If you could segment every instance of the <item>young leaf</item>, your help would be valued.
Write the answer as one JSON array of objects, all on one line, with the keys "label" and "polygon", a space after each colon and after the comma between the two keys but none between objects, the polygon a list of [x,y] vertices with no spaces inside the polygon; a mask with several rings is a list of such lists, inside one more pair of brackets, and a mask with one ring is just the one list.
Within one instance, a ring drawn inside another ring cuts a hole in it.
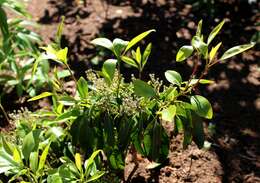
[{"label": "young leaf", "polygon": [[210,103],[205,97],[197,95],[190,97],[190,101],[195,111],[199,116],[209,119],[211,119],[213,115],[213,112],[212,107]]},{"label": "young leaf", "polygon": [[155,31],[154,29],[147,31],[137,36],[130,41],[127,46],[124,52],[126,52],[136,44],[143,39],[152,32],[156,32]]},{"label": "young leaf", "polygon": [[35,130],[33,131],[32,131],[26,135],[23,141],[22,150],[23,155],[26,161],[30,156],[30,153],[38,149],[39,141],[40,132],[42,131],[38,130]]},{"label": "young leaf", "polygon": [[210,60],[211,62],[214,58],[216,54],[222,43],[221,41],[220,43],[216,45],[216,46],[212,48],[209,55]]},{"label": "young leaf", "polygon": [[203,20],[200,20],[197,27],[196,36],[199,36],[200,38],[201,34],[202,26]]},{"label": "young leaf", "polygon": [[123,50],[127,45],[128,43],[128,41],[125,41],[121,39],[117,38],[113,40],[113,46],[114,52],[117,57],[120,57]]},{"label": "young leaf", "polygon": [[176,112],[176,107],[175,105],[171,105],[165,109],[161,111],[162,116],[162,120],[172,122],[175,116]]},{"label": "young leaf", "polygon": [[113,51],[113,44],[109,39],[105,38],[97,38],[91,41],[92,44],[100,46],[108,49],[112,51]]},{"label": "young leaf", "polygon": [[225,22],[225,20],[224,20],[220,22],[212,31],[209,36],[207,42],[207,44],[208,46],[215,37],[221,29]]},{"label": "young leaf", "polygon": [[200,37],[196,36],[194,36],[192,40],[192,46],[198,50],[200,54],[201,54],[205,57],[207,57],[208,52],[208,48],[207,44],[203,42],[203,41]]},{"label": "young leaf", "polygon": [[251,44],[246,44],[233,47],[226,51],[220,59],[220,60],[224,60],[234,56],[247,50],[251,48],[256,44],[254,43],[249,43]]},{"label": "young leaf", "polygon": [[79,172],[82,172],[82,166],[81,155],[78,153],[76,153],[75,156],[75,162],[77,169],[78,167]]},{"label": "young leaf", "polygon": [[57,59],[62,62],[66,64],[67,64],[67,60],[68,48],[66,47],[63,49],[59,50],[56,54]]},{"label": "young leaf", "polygon": [[41,94],[30,99],[27,101],[29,102],[41,99],[46,97],[51,96],[54,94],[49,92],[48,92],[45,92],[41,93]]},{"label": "young leaf", "polygon": [[149,98],[150,97],[154,97],[156,94],[155,90],[149,85],[145,82],[141,80],[138,79],[133,82],[134,86],[134,91],[136,95]]},{"label": "young leaf", "polygon": [[129,65],[130,65],[134,67],[139,68],[135,61],[133,59],[126,56],[123,56],[121,57],[122,61],[123,61]]},{"label": "young leaf", "polygon": [[92,165],[96,162],[94,160],[99,153],[101,153],[101,150],[96,150],[98,151],[93,152],[91,156],[90,157],[89,159],[88,157],[87,163],[85,167],[85,176],[87,176],[88,177],[90,173]]},{"label": "young leaf", "polygon": [[81,78],[77,81],[77,90],[79,94],[81,99],[85,99],[88,95],[88,83],[83,77],[79,77]]},{"label": "young leaf", "polygon": [[139,66],[140,64],[141,66],[142,57],[140,48],[139,46],[136,50],[136,57],[135,58]]},{"label": "young leaf", "polygon": [[37,171],[39,171],[43,169],[45,164],[46,159],[49,151],[50,143],[45,147],[45,148],[42,153],[41,157],[40,158],[38,169]]},{"label": "young leaf", "polygon": [[175,84],[179,86],[180,86],[182,82],[182,78],[180,74],[178,72],[171,70],[169,70],[165,72],[165,76],[168,81],[173,84]]},{"label": "young leaf", "polygon": [[17,147],[14,147],[13,156],[13,160],[18,163],[21,164],[19,163],[23,163],[22,160],[19,150],[18,151]]},{"label": "young leaf", "polygon": [[194,50],[192,46],[182,46],[179,50],[176,57],[176,61],[179,62],[183,61],[192,55],[193,51]]},{"label": "young leaf", "polygon": [[61,18],[61,21],[59,25],[58,26],[58,27],[55,38],[55,42],[60,46],[61,46],[60,43],[63,31],[65,17],[63,15]]},{"label": "young leaf", "polygon": [[95,175],[92,175],[88,180],[87,178],[86,183],[94,181],[98,179],[104,175],[106,173],[103,171],[98,171],[93,174]]},{"label": "young leaf", "polygon": [[38,168],[38,151],[35,152],[32,152],[31,151],[29,160],[30,168],[32,170],[35,174]]},{"label": "young leaf", "polygon": [[102,68],[102,72],[105,77],[105,78],[109,84],[111,83],[114,77],[116,67],[117,61],[116,59],[109,59],[105,61]]},{"label": "young leaf", "polygon": [[150,43],[149,43],[146,48],[143,54],[142,67],[143,68],[146,64],[151,53],[152,48],[152,44]]}]

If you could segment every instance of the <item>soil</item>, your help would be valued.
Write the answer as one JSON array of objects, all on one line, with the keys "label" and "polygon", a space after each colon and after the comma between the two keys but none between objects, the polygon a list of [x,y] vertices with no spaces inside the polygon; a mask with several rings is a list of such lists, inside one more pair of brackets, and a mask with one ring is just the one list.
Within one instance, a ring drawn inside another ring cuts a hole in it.
[{"label": "soil", "polygon": [[[50,42],[54,38],[57,26],[63,14],[66,18],[64,34],[62,41],[63,45],[69,47],[70,53],[70,63],[75,72],[76,76],[82,75],[86,69],[99,67],[92,63],[95,58],[96,51],[90,43],[93,38],[102,35],[109,38],[119,37],[128,40],[146,30],[154,28],[158,31],[147,39],[154,43],[153,54],[149,64],[145,71],[144,79],[148,77],[148,73],[155,73],[159,78],[164,78],[164,70],[173,69],[180,71],[186,78],[190,72],[189,64],[176,64],[175,59],[176,52],[180,46],[189,43],[191,37],[196,31],[196,23],[203,18],[205,33],[209,33],[212,27],[218,21],[226,17],[227,23],[220,35],[223,45],[222,49],[226,50],[232,46],[249,42],[254,33],[260,30],[259,24],[260,20],[260,3],[249,4],[248,1],[231,0],[209,1],[199,1],[189,0],[185,1],[175,0],[127,0],[123,1],[113,0],[86,0],[86,5],[77,5],[76,1],[62,0],[58,1],[52,0],[31,0],[28,4],[28,8],[34,20],[41,25],[36,31],[41,35],[46,43]],[[260,86],[260,68],[259,63],[260,53],[258,44],[254,49],[236,57],[224,64],[220,64],[208,74],[208,78],[215,80],[215,84],[203,89],[201,94],[209,98],[213,104],[215,115],[213,120],[207,121],[206,125],[215,125],[215,135],[207,140],[212,143],[211,151],[199,150],[194,144],[184,151],[181,147],[181,136],[172,138],[168,164],[149,171],[147,167],[150,163],[147,159],[140,158],[139,167],[135,173],[131,182],[158,182],[162,183],[185,182],[244,182],[253,183],[260,182]],[[127,160],[128,164],[125,171],[126,178],[133,168],[130,154]],[[123,68],[125,77],[129,77],[134,71],[128,68]]]}]

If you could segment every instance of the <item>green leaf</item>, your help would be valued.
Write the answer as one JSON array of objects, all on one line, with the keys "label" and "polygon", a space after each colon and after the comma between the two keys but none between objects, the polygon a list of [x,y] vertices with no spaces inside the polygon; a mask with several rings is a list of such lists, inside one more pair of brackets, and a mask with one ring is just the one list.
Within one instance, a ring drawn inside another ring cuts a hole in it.
[{"label": "green leaf", "polygon": [[108,49],[112,51],[113,51],[113,44],[109,39],[105,38],[97,38],[91,41],[92,44],[100,46]]},{"label": "green leaf", "polygon": [[117,60],[115,59],[109,59],[105,61],[102,68],[102,72],[105,77],[106,80],[110,85],[113,80],[116,68]]},{"label": "green leaf", "polygon": [[152,48],[152,44],[150,43],[149,43],[146,48],[143,54],[142,67],[143,68],[146,64],[151,53]]},{"label": "green leaf", "polygon": [[121,39],[117,38],[113,40],[113,46],[114,52],[117,57],[120,57],[123,50],[124,50],[128,43],[128,41],[125,41]]},{"label": "green leaf", "polygon": [[62,62],[66,64],[67,64],[67,60],[68,48],[66,47],[63,49],[59,50],[56,54],[57,59]]},{"label": "green leaf", "polygon": [[48,92],[45,92],[41,93],[41,94],[34,97],[28,100],[28,102],[29,102],[41,99],[46,97],[51,96],[54,94],[52,93]]},{"label": "green leaf", "polygon": [[168,81],[173,84],[175,84],[179,86],[180,86],[182,82],[182,78],[180,74],[178,72],[171,70],[169,70],[165,72],[165,76]]},{"label": "green leaf", "polygon": [[13,160],[18,163],[21,164],[23,163],[20,152],[19,151],[16,146],[15,148],[14,146],[13,155]]},{"label": "green leaf", "polygon": [[88,157],[87,163],[85,167],[85,174],[84,175],[88,177],[90,174],[90,173],[92,166],[95,162],[94,160],[98,154],[102,152],[101,150],[96,150],[98,151],[93,152],[91,156],[90,157],[89,159]]},{"label": "green leaf", "polygon": [[211,62],[214,58],[216,54],[222,43],[221,41],[220,43],[216,45],[216,46],[212,48],[209,55],[210,60]]},{"label": "green leaf", "polygon": [[149,98],[150,97],[154,97],[156,94],[155,90],[153,89],[155,88],[153,88],[145,82],[141,80],[138,79],[133,82],[134,86],[134,91],[136,95]]},{"label": "green leaf", "polygon": [[171,105],[165,109],[161,111],[162,116],[162,120],[172,122],[176,114],[176,107],[175,105]]},{"label": "green leaf", "polygon": [[209,45],[211,42],[219,32],[223,26],[225,22],[225,20],[224,20],[220,22],[212,31],[209,36],[207,41],[207,45]]},{"label": "green leaf", "polygon": [[76,104],[76,101],[73,97],[69,96],[61,96],[58,101],[59,103],[64,105],[65,106],[71,106]]},{"label": "green leaf", "polygon": [[60,43],[63,31],[64,26],[64,22],[65,18],[63,15],[61,18],[61,21],[59,25],[58,26],[58,27],[55,38],[55,42],[60,46]]},{"label": "green leaf", "polygon": [[152,32],[156,32],[155,31],[154,29],[147,31],[137,36],[130,41],[127,46],[124,52],[126,52],[136,44],[147,36]]},{"label": "green leaf", "polygon": [[196,36],[194,36],[192,40],[192,45],[195,49],[199,51],[200,55],[201,54],[206,58],[208,54],[208,48],[207,44],[203,42],[203,41],[200,37]]},{"label": "green leaf", "polygon": [[81,99],[85,99],[88,95],[88,83],[83,77],[79,77],[81,78],[77,81],[77,90],[79,94]]},{"label": "green leaf", "polygon": [[45,148],[42,153],[40,159],[38,169],[38,171],[41,171],[44,167],[46,160],[49,150],[50,146],[50,142]]},{"label": "green leaf", "polygon": [[22,150],[23,155],[26,161],[30,157],[30,153],[37,150],[38,148],[39,142],[39,138],[41,131],[42,130],[36,130],[32,131],[26,135],[23,141]]},{"label": "green leaf", "polygon": [[20,167],[19,163],[15,162],[13,159],[12,155],[8,154],[4,149],[3,147],[0,147],[0,174],[4,173],[8,173],[9,171],[14,173],[18,173],[20,171]]},{"label": "green leaf", "polygon": [[193,47],[191,46],[182,46],[178,52],[176,57],[176,61],[179,62],[183,61],[192,55],[193,51]]},{"label": "green leaf", "polygon": [[82,166],[81,155],[78,153],[76,153],[75,156],[75,162],[77,169],[78,167],[79,172],[82,172]]},{"label": "green leaf", "polygon": [[38,168],[38,151],[35,152],[31,152],[30,155],[29,161],[30,165],[30,168],[35,174]]},{"label": "green leaf", "polygon": [[203,20],[200,20],[197,27],[196,36],[202,37],[201,36],[201,32],[202,28]]},{"label": "green leaf", "polygon": [[212,107],[210,103],[205,97],[197,95],[190,97],[191,104],[193,107],[195,111],[199,116],[209,119],[211,119],[213,115],[213,112]]},{"label": "green leaf", "polygon": [[234,56],[247,50],[253,47],[254,47],[255,43],[249,43],[251,44],[246,44],[233,47],[226,51],[220,59],[220,60],[224,60]]},{"label": "green leaf", "polygon": [[136,57],[135,58],[139,66],[140,64],[141,66],[142,57],[140,48],[139,46],[136,50],[136,55],[135,53]]},{"label": "green leaf", "polygon": [[105,173],[104,171],[98,171],[93,174],[95,175],[92,175],[88,180],[87,178],[86,182],[91,182],[96,180],[103,176]]},{"label": "green leaf", "polygon": [[129,65],[130,65],[134,67],[139,68],[135,61],[133,59],[126,56],[123,56],[121,57],[122,61],[123,61]]},{"label": "green leaf", "polygon": [[199,148],[203,148],[205,139],[204,133],[203,122],[202,118],[196,114],[197,113],[192,112],[192,125],[193,123],[192,133],[194,142],[196,143]]},{"label": "green leaf", "polygon": [[212,80],[202,79],[198,80],[200,79],[191,79],[190,84],[189,82],[189,86],[197,84],[198,81],[200,84],[211,84],[215,82]]}]

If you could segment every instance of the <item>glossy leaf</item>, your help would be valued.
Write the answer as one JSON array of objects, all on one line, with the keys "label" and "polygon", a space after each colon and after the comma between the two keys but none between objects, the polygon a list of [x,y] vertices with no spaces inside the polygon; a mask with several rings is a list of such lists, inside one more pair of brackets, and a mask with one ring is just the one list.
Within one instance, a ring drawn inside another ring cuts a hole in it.
[{"label": "glossy leaf", "polygon": [[19,151],[17,147],[14,147],[13,156],[13,160],[18,163],[21,164],[23,163],[20,152]]},{"label": "glossy leaf", "polygon": [[109,84],[113,81],[114,76],[116,68],[117,60],[113,59],[108,59],[110,60],[106,60],[103,65],[102,70],[102,72],[105,77],[105,78]]},{"label": "glossy leaf", "polygon": [[155,90],[149,85],[145,82],[141,80],[138,79],[133,82],[134,86],[134,91],[136,95],[149,98],[150,97],[154,97],[156,94]]},{"label": "glossy leaf", "polygon": [[175,105],[171,105],[165,109],[161,111],[162,116],[162,120],[172,122],[175,116],[176,112],[176,107]]},{"label": "glossy leaf", "polygon": [[121,57],[122,61],[123,61],[129,65],[133,66],[134,67],[139,68],[137,64],[133,59],[126,56],[123,56]]},{"label": "glossy leaf", "polygon": [[45,92],[41,93],[41,94],[30,99],[27,101],[29,102],[37,100],[48,97],[53,95],[53,93],[48,92]]},{"label": "glossy leaf", "polygon": [[102,152],[101,150],[96,150],[98,151],[93,152],[91,156],[90,157],[89,159],[88,157],[87,163],[85,167],[85,176],[87,176],[87,178],[90,174],[90,172],[92,165],[96,162],[94,160],[98,155],[98,154]]},{"label": "glossy leaf", "polygon": [[136,44],[147,36],[152,32],[156,32],[155,31],[154,29],[147,31],[137,36],[130,41],[127,46],[125,50],[125,52],[126,52]]},{"label": "glossy leaf", "polygon": [[81,173],[82,171],[82,166],[81,155],[78,153],[76,153],[75,156],[75,162],[76,166]]},{"label": "glossy leaf", "polygon": [[95,175],[92,175],[88,180],[87,178],[86,182],[91,182],[96,180],[103,176],[105,173],[104,171],[98,171],[93,174]]},{"label": "glossy leaf", "polygon": [[100,46],[108,49],[112,51],[113,51],[113,44],[109,39],[105,38],[97,38],[91,41],[92,44]]},{"label": "glossy leaf", "polygon": [[190,100],[191,101],[191,105],[192,105],[195,111],[199,116],[209,119],[211,119],[213,115],[213,111],[210,103],[205,97],[197,95],[193,96],[192,96]]},{"label": "glossy leaf", "polygon": [[212,61],[216,55],[216,54],[222,43],[221,41],[220,43],[216,45],[216,46],[211,49],[209,56],[210,61]]},{"label": "glossy leaf", "polygon": [[139,46],[136,50],[135,54],[136,53],[135,55],[137,56],[135,58],[138,64],[141,65],[142,57],[140,48]]},{"label": "glossy leaf", "polygon": [[212,31],[209,36],[207,40],[207,44],[208,46],[211,42],[219,32],[223,26],[225,22],[225,20],[224,20],[220,22]]},{"label": "glossy leaf", "polygon": [[62,62],[66,64],[67,64],[67,60],[68,48],[66,47],[63,49],[59,50],[56,54],[57,59]]},{"label": "glossy leaf", "polygon": [[205,57],[207,57],[208,52],[208,48],[207,44],[203,42],[203,41],[200,37],[196,36],[194,36],[192,40],[192,45],[195,49],[199,51],[199,53],[203,55]]},{"label": "glossy leaf", "polygon": [[168,81],[173,84],[175,84],[179,86],[180,86],[182,82],[182,78],[180,74],[178,72],[171,70],[169,70],[165,72],[165,76]]},{"label": "glossy leaf", "polygon": [[176,57],[176,61],[179,62],[183,61],[192,55],[193,51],[193,47],[191,46],[182,46],[179,50]]},{"label": "glossy leaf", "polygon": [[120,57],[122,52],[126,47],[128,43],[128,41],[125,41],[121,39],[117,38],[113,40],[113,46],[114,52],[117,57]]},{"label": "glossy leaf", "polygon": [[251,48],[256,44],[254,43],[250,43],[252,44],[248,44],[236,46],[232,48],[231,48],[225,52],[221,58],[220,59],[220,60],[224,60],[234,56],[247,50]]},{"label": "glossy leaf", "polygon": [[146,48],[143,54],[143,61],[142,66],[143,68],[146,64],[151,53],[152,47],[152,45],[153,44],[149,43]]}]

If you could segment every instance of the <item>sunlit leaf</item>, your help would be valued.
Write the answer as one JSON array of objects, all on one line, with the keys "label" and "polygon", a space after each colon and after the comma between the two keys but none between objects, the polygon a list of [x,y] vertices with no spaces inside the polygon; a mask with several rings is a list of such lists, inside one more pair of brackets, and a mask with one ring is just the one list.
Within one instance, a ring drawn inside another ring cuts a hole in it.
[{"label": "sunlit leaf", "polygon": [[41,155],[38,168],[38,171],[42,170],[44,167],[48,153],[49,153],[50,143],[44,148],[44,149]]},{"label": "sunlit leaf", "polygon": [[201,34],[202,26],[203,20],[200,20],[197,27],[196,36],[199,36],[200,38]]},{"label": "sunlit leaf", "polygon": [[105,38],[97,38],[91,41],[92,44],[100,46],[108,49],[112,51],[113,51],[113,44],[109,39]]},{"label": "sunlit leaf", "polygon": [[113,40],[113,46],[114,52],[117,57],[120,57],[123,50],[124,50],[128,43],[128,41],[125,41],[121,39],[117,38]]},{"label": "sunlit leaf", "polygon": [[35,174],[38,168],[38,151],[35,152],[31,152],[30,155],[29,160],[30,166],[30,168]]},{"label": "sunlit leaf", "polygon": [[220,22],[212,31],[209,36],[207,41],[207,45],[209,45],[211,42],[219,32],[223,26],[225,22],[225,20],[224,20]]},{"label": "sunlit leaf", "polygon": [[199,53],[203,55],[205,57],[207,57],[208,52],[208,48],[207,44],[203,42],[203,41],[200,37],[196,36],[194,36],[192,40],[192,45],[195,49],[199,51]]},{"label": "sunlit leaf", "polygon": [[176,61],[179,62],[183,61],[192,55],[193,51],[193,47],[191,46],[182,46],[179,50],[176,57]]},{"label": "sunlit leaf", "polygon": [[141,65],[142,57],[140,48],[139,46],[136,50],[136,60],[139,65]]},{"label": "sunlit leaf", "polygon": [[75,156],[75,162],[76,166],[81,173],[82,171],[82,166],[81,155],[78,153],[76,153]]},{"label": "sunlit leaf", "polygon": [[195,111],[199,116],[209,119],[211,119],[213,115],[213,112],[212,107],[210,103],[205,97],[197,95],[190,97],[190,99],[191,103]]},{"label": "sunlit leaf", "polygon": [[28,102],[34,101],[37,100],[48,97],[53,95],[53,93],[48,92],[45,92],[41,93],[41,94],[34,97],[28,100]]},{"label": "sunlit leaf", "polygon": [[180,74],[178,72],[171,70],[169,70],[165,72],[165,76],[168,81],[173,84],[175,84],[179,86],[180,86],[182,82],[182,78]]},{"label": "sunlit leaf", "polygon": [[142,62],[142,66],[143,68],[146,64],[151,53],[152,48],[152,44],[150,43],[149,43],[146,48],[143,54],[143,59],[141,60],[143,60]]},{"label": "sunlit leaf", "polygon": [[113,80],[116,68],[117,60],[115,59],[109,59],[105,61],[102,68],[102,72],[105,77],[106,81],[110,84]]},{"label": "sunlit leaf", "polygon": [[130,41],[127,46],[125,50],[125,52],[126,52],[136,44],[147,36],[152,32],[156,32],[155,31],[154,29],[147,31],[137,36]]},{"label": "sunlit leaf", "polygon": [[209,56],[210,61],[212,61],[214,58],[216,54],[222,43],[221,41],[220,43],[216,45],[216,46],[211,49]]},{"label": "sunlit leaf", "polygon": [[85,99],[87,97],[88,93],[88,83],[83,77],[79,77],[81,78],[77,81],[77,90],[81,98],[81,99]]},{"label": "sunlit leaf", "polygon": [[133,66],[134,67],[139,68],[137,64],[133,59],[126,56],[123,56],[121,57],[122,61],[123,61],[129,65]]},{"label": "sunlit leaf", "polygon": [[247,50],[251,48],[256,44],[254,43],[249,43],[251,44],[247,44],[236,46],[227,50],[220,59],[220,60],[224,60],[234,56]]},{"label": "sunlit leaf", "polygon": [[161,111],[162,119],[162,120],[172,122],[175,116],[176,112],[176,106],[174,105],[170,105],[170,106]]}]

